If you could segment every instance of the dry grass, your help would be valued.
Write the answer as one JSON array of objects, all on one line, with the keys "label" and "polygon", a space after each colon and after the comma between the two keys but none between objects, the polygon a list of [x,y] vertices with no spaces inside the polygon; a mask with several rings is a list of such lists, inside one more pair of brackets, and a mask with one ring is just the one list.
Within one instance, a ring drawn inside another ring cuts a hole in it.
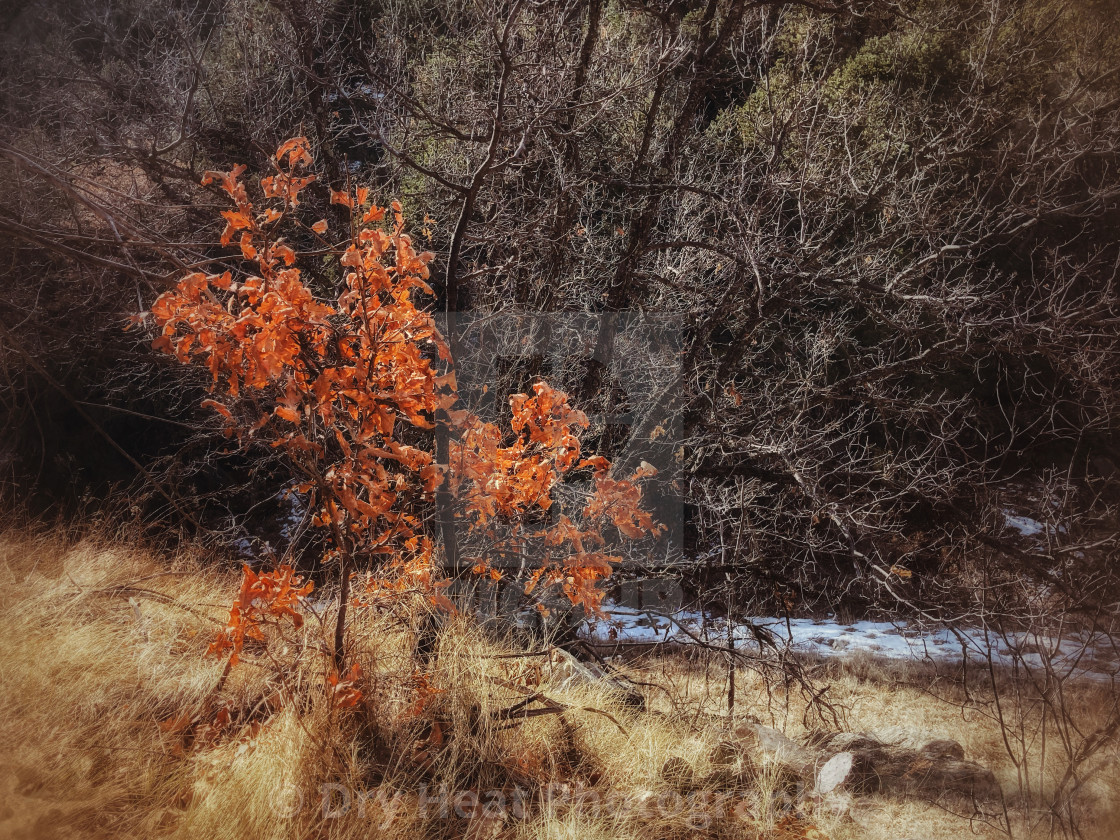
[{"label": "dry grass", "polygon": [[[452,621],[442,630],[436,653],[421,680],[414,651],[417,611],[360,612],[352,623],[351,656],[364,667],[363,700],[356,709],[333,710],[325,691],[327,630],[313,618],[298,632],[288,628],[248,654],[215,695],[223,665],[203,654],[238,585],[234,576],[209,569],[187,554],[166,558],[92,540],[77,543],[12,531],[0,535],[0,578],[7,594],[0,607],[0,837],[350,838],[641,838],[804,837],[811,823],[836,840],[1000,836],[996,827],[970,822],[920,802],[865,797],[840,810],[801,802],[794,818],[778,807],[787,793],[773,768],[742,764],[721,776],[709,758],[726,727],[722,671],[676,656],[627,664],[634,678],[657,683],[647,711],[633,710],[599,686],[561,687],[559,674],[545,657],[510,656],[518,650],[486,638],[466,621]],[[931,675],[898,672],[859,661],[821,674],[848,730],[880,732],[908,729],[961,741],[968,755],[994,768],[1006,790],[1014,781],[996,729],[979,706],[965,710],[934,699],[921,686]],[[785,693],[745,670],[739,674],[739,712],[777,726],[796,738],[806,726],[804,697]],[[536,690],[567,706],[567,711],[514,721],[501,721],[499,713]],[[1102,840],[1116,836],[1107,823],[1118,791],[1098,781],[1086,826]],[[217,733],[175,722],[210,721],[221,706],[230,708],[234,723]],[[1117,760],[1115,744],[1104,760]]]}]

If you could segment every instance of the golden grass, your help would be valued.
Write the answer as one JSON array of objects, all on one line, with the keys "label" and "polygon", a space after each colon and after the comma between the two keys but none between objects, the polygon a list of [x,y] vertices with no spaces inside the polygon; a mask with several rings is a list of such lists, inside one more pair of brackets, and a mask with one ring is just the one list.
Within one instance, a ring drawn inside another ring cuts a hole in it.
[{"label": "golden grass", "polygon": [[[631,710],[601,686],[561,687],[549,661],[485,637],[465,619],[445,624],[432,663],[420,669],[414,653],[418,610],[358,611],[350,628],[350,656],[363,667],[363,700],[355,709],[333,709],[325,691],[329,609],[297,631],[288,626],[249,651],[217,692],[223,664],[205,655],[206,646],[226,616],[238,579],[184,553],[169,558],[91,539],[75,543],[11,530],[0,534],[0,640],[0,837],[352,838],[636,838],[789,838],[810,836],[809,825],[835,840],[1001,836],[996,826],[974,824],[924,803],[877,797],[797,803],[794,819],[779,806],[787,792],[773,767],[739,763],[734,783],[716,773],[710,754],[727,729],[723,669],[669,655],[624,666],[637,679],[657,684],[646,711]],[[1006,790],[1015,781],[995,725],[979,711],[941,702],[922,689],[924,675],[857,662],[849,666],[828,665],[821,675],[848,730],[882,732],[905,729],[961,741],[968,755],[994,768]],[[804,697],[785,694],[745,669],[738,673],[738,716],[751,715],[796,737],[804,732]],[[1102,773],[1086,821],[1089,837],[1112,838],[1117,790]],[[566,706],[566,712],[512,721],[500,720],[500,712],[537,690]],[[232,711],[234,723],[210,738],[191,718],[205,725],[223,705]],[[1116,746],[1101,761],[1117,761]]]}]

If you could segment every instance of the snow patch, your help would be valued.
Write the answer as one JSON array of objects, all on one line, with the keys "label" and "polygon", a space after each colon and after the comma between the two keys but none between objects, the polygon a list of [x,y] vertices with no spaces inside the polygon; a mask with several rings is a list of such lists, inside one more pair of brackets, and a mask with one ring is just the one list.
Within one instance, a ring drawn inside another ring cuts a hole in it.
[{"label": "snow patch", "polygon": [[[1059,673],[1108,680],[1120,676],[1120,662],[1113,641],[1103,636],[1091,639],[1070,637],[1057,640],[1034,634],[999,635],[983,628],[928,626],[906,621],[890,622],[862,621],[846,624],[829,619],[754,617],[732,624],[731,635],[737,648],[796,652],[825,658],[862,652],[886,659],[941,662],[961,662],[964,658],[987,661],[989,654],[997,664],[1010,665],[1017,659],[1028,667],[1040,667],[1049,662]],[[603,603],[604,618],[587,620],[580,630],[588,640],[600,643],[649,643],[673,641],[686,644],[699,642],[721,646],[728,642],[727,620],[697,611],[684,610],[670,614],[624,606],[608,600]]]}]

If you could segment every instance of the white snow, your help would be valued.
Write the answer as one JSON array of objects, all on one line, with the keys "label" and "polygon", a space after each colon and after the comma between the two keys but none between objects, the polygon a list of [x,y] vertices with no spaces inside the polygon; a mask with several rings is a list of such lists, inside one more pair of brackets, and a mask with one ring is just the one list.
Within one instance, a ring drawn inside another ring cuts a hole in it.
[{"label": "white snow", "polygon": [[1014,530],[1024,537],[1038,537],[1042,535],[1067,533],[1066,526],[1062,524],[1054,525],[1044,523],[1029,516],[1019,514],[1008,508],[1004,508],[1002,512],[1006,525]]},{"label": "white snow", "polygon": [[[757,617],[732,626],[736,647],[748,650],[770,649],[767,638],[777,650],[828,657],[862,652],[885,659],[944,662],[960,662],[965,656],[972,660],[986,660],[990,653],[996,664],[1011,665],[1016,660],[1012,647],[1018,648],[1020,664],[1033,669],[1049,662],[1058,673],[1109,679],[1120,676],[1120,663],[1114,643],[1104,636],[1082,640],[1072,636],[1058,640],[1034,634],[1018,634],[1005,638],[982,628],[923,626],[913,622],[858,621],[847,625],[830,619]],[[582,630],[587,639],[602,643],[703,642],[724,646],[727,640],[726,619],[686,610],[671,614],[633,608],[606,601],[603,606],[605,617],[587,621]]]},{"label": "white snow", "polygon": [[1018,515],[1005,511],[1004,516],[1006,524],[1015,530],[1021,535],[1027,537],[1033,536],[1044,533],[1047,529],[1042,523],[1029,517]]}]

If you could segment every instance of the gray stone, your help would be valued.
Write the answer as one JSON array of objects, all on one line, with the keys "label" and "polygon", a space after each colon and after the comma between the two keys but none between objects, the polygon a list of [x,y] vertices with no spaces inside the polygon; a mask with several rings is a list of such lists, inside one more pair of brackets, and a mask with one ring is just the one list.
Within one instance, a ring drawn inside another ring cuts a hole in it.
[{"label": "gray stone", "polygon": [[833,756],[818,769],[816,779],[815,792],[820,795],[824,795],[830,793],[842,784],[848,777],[853,767],[854,757],[851,752],[840,752]]},{"label": "gray stone", "polygon": [[637,708],[644,707],[644,697],[631,686],[616,678],[595,664],[581,662],[570,653],[557,647],[551,650],[546,663],[549,686],[555,690],[561,690],[585,686],[606,689],[617,695],[626,705]]},{"label": "gray stone", "polygon": [[991,802],[1000,798],[1001,792],[992,772],[977,763],[965,760],[963,747],[955,741],[947,739],[928,741],[919,748],[884,742],[863,733],[831,733],[813,738],[813,748],[828,757],[845,752],[852,754],[852,769],[845,784],[848,788],[861,792],[881,792],[938,799],[945,795],[966,797],[976,802]]},{"label": "gray stone", "polygon": [[684,759],[678,756],[672,756],[666,760],[661,769],[660,776],[665,782],[678,791],[684,791],[692,788],[695,780],[695,772],[693,767]]},{"label": "gray stone", "polygon": [[713,765],[729,765],[733,748],[745,755],[756,755],[759,761],[779,767],[789,781],[800,781],[818,797],[840,789],[859,794],[885,793],[937,801],[947,798],[962,798],[970,801],[977,811],[996,814],[1002,794],[999,786],[990,770],[965,758],[964,749],[958,742],[948,739],[928,740],[911,732],[895,733],[897,740],[888,741],[867,733],[831,732],[813,732],[800,745],[772,727],[748,722],[737,727],[732,737],[720,742],[712,754]]},{"label": "gray stone", "polygon": [[738,726],[733,733],[743,749],[758,754],[761,760],[777,766],[791,776],[802,778],[811,778],[815,770],[817,758],[814,752],[798,744],[777,730],[761,724],[748,723]]}]

